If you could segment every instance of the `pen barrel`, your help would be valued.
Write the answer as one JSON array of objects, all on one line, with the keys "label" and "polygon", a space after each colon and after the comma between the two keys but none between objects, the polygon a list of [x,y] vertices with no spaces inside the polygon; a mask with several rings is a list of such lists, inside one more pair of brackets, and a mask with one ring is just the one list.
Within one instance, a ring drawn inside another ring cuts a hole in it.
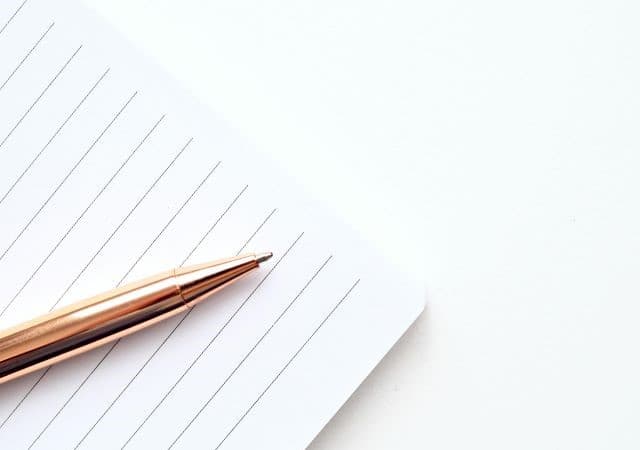
[{"label": "pen barrel", "polygon": [[246,255],[179,269],[124,286],[78,303],[62,308],[29,322],[17,326],[0,333],[0,384],[64,360],[115,340],[189,309],[206,299],[217,291],[232,283],[259,266],[259,262],[271,256]]},{"label": "pen barrel", "polygon": [[187,306],[173,273],[171,272],[120,288],[55,311],[39,318],[8,330],[0,334],[0,383],[2,383],[56,363],[110,342],[186,310]]}]

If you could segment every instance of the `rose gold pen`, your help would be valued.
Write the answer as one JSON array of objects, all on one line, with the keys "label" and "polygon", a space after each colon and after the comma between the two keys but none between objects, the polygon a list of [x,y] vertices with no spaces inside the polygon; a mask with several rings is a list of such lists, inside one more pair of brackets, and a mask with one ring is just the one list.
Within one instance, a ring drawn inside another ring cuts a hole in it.
[{"label": "rose gold pen", "polygon": [[0,333],[0,384],[59,362],[120,338],[189,309],[258,267],[263,262],[272,257],[271,252],[236,257],[200,265],[177,269],[129,284],[60,309]]}]

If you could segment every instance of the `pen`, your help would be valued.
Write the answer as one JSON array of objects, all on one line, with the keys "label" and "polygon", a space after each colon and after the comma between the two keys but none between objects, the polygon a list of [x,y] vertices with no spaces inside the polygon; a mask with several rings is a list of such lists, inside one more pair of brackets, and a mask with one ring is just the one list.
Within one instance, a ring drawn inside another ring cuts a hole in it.
[{"label": "pen", "polygon": [[257,268],[263,262],[272,257],[271,253],[245,255],[184,268],[180,268],[123,286],[57,310],[28,322],[16,326],[0,333],[0,384],[40,369],[47,367],[115,340],[185,311],[211,296],[215,292],[227,286]]}]

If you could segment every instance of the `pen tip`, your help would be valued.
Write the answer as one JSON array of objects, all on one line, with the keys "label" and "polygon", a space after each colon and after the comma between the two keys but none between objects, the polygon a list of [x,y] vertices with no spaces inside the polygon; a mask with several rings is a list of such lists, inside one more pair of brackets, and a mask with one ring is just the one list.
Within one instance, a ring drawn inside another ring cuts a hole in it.
[{"label": "pen tip", "polygon": [[262,263],[272,258],[273,254],[274,253],[269,252],[265,252],[267,253],[256,254],[256,258],[258,263]]}]

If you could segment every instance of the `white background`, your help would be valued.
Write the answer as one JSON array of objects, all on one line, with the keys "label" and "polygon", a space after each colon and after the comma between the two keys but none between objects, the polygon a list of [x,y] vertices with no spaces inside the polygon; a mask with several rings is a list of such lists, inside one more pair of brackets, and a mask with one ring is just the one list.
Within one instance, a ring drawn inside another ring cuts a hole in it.
[{"label": "white background", "polygon": [[460,448],[523,449],[558,448],[639,448],[640,231],[640,136],[640,10],[635,1],[552,1],[524,2],[459,0],[452,2],[334,0],[324,1],[217,1],[85,0],[212,108],[217,111],[382,250],[425,286],[428,309],[312,445],[312,449]]}]

